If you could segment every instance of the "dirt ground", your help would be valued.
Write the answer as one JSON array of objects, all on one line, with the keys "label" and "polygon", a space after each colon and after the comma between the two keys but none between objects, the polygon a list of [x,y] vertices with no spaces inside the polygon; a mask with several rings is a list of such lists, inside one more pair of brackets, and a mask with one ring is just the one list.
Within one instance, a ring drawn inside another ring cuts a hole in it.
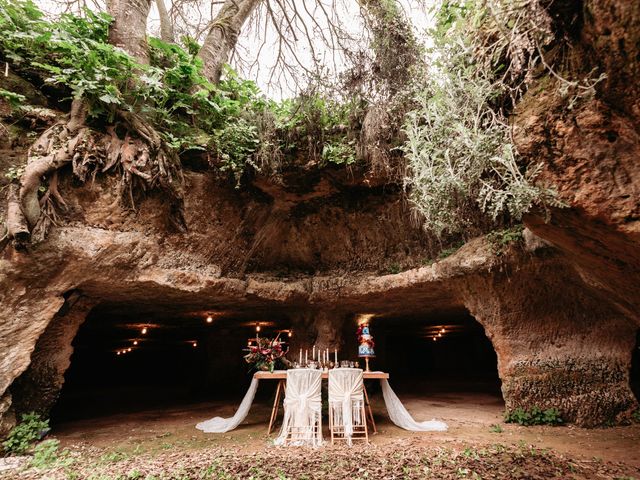
[{"label": "dirt ground", "polygon": [[[445,420],[449,427],[448,432],[408,432],[393,425],[388,418],[381,395],[372,396],[372,404],[379,432],[370,439],[374,446],[394,445],[406,438],[413,445],[429,447],[472,445],[481,446],[499,444],[509,446],[528,445],[578,459],[593,461],[620,462],[633,468],[640,468],[640,425],[595,429],[584,429],[571,426],[549,427],[545,426],[525,427],[502,423],[503,402],[499,397],[482,393],[442,393],[418,397],[399,394],[405,405],[417,421],[435,419]],[[237,452],[251,453],[263,450],[276,435],[278,429],[268,437],[266,433],[271,406],[266,399],[254,404],[247,420],[236,430],[223,434],[205,434],[195,429],[195,423],[216,416],[231,417],[236,407],[232,402],[202,403],[73,421],[53,426],[52,435],[59,439],[63,447],[73,448],[94,447],[124,454],[153,453],[177,449],[186,450],[214,447],[232,448]],[[495,432],[495,424],[500,424],[500,432]]]}]

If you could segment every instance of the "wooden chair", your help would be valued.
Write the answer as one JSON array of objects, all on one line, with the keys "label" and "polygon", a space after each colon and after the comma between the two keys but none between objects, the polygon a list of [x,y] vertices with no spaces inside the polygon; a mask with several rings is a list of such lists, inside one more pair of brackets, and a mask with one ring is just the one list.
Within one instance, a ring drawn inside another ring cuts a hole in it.
[{"label": "wooden chair", "polygon": [[354,441],[363,441],[368,443],[368,432],[364,393],[363,370],[351,368],[338,368],[329,371],[329,383],[328,387],[329,393],[329,422],[332,445],[337,441],[346,441],[349,446]]},{"label": "wooden chair", "polygon": [[289,369],[287,373],[287,380],[285,390],[283,423],[281,433],[275,441],[275,445],[316,446],[322,445],[322,403],[321,396],[322,374],[321,370],[307,369]]}]

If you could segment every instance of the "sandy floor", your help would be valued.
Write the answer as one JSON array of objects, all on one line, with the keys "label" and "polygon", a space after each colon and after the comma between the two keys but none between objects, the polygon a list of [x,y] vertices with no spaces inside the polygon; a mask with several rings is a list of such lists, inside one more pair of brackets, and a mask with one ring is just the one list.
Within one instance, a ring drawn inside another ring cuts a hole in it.
[{"label": "sandy floor", "polygon": [[[640,425],[600,429],[584,429],[573,427],[522,427],[502,423],[503,404],[501,399],[488,394],[470,393],[452,393],[448,394],[432,394],[418,398],[405,395],[399,395],[416,420],[442,419],[448,423],[450,431],[415,433],[399,429],[388,420],[381,397],[375,396],[372,401],[379,433],[371,438],[373,443],[383,445],[404,438],[410,438],[426,446],[453,445],[460,443],[484,445],[491,444],[516,445],[525,444],[548,449],[577,458],[622,462],[631,466],[640,467]],[[229,402],[198,404],[67,422],[54,426],[53,434],[65,446],[92,446],[130,453],[154,452],[177,448],[189,449],[216,446],[232,446],[239,451],[251,452],[263,448],[271,438],[266,435],[270,406],[266,401],[255,403],[247,420],[236,430],[223,434],[205,434],[193,428],[198,421],[216,416],[231,416],[236,408]],[[490,427],[499,423],[503,432],[492,432]]]}]

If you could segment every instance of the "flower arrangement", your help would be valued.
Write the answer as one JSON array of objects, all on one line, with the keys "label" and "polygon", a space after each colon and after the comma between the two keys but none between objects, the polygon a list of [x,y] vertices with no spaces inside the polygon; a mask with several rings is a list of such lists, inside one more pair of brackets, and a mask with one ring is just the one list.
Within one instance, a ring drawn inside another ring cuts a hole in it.
[{"label": "flower arrangement", "polygon": [[284,349],[284,342],[279,340],[279,334],[275,339],[271,339],[264,337],[260,337],[256,338],[256,345],[252,345],[243,350],[250,352],[244,356],[245,361],[257,370],[268,371],[273,372],[277,365],[281,369],[286,369],[290,367],[290,363],[285,356],[289,349]]}]

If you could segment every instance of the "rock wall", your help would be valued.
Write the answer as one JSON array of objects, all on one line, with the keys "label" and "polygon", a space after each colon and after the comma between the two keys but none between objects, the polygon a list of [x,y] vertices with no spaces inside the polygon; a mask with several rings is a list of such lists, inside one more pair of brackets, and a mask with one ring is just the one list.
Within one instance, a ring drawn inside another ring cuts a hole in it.
[{"label": "rock wall", "polygon": [[573,273],[570,265],[554,262],[527,266],[510,274],[508,280],[502,274],[469,282],[465,290],[465,305],[483,326],[497,353],[503,394],[507,410],[518,408],[530,409],[535,406],[545,409],[558,408],[564,420],[584,426],[594,426],[609,422],[628,422],[639,405],[631,390],[629,376],[636,326],[620,311],[613,308],[605,296],[581,283],[579,275]]}]

